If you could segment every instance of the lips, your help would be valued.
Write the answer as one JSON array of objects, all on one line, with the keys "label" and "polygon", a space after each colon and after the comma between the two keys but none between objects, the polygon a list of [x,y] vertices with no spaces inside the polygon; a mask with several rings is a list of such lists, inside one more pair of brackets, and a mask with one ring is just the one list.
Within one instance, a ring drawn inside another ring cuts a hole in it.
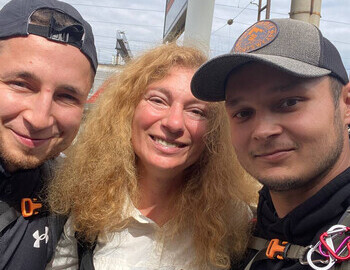
[{"label": "lips", "polygon": [[266,152],[254,154],[254,157],[263,157],[275,155],[281,153],[289,152],[295,150],[292,148],[290,149],[280,149]]},{"label": "lips", "polygon": [[172,140],[169,140],[162,138],[150,135],[150,136],[154,142],[164,147],[169,148],[183,148],[187,146],[187,144],[186,144]]},{"label": "lips", "polygon": [[276,149],[271,151],[267,151],[256,153],[258,154],[253,155],[253,157],[258,159],[259,160],[270,163],[277,163],[281,162],[290,157],[293,152],[296,149],[294,148],[289,148],[287,149]]},{"label": "lips", "polygon": [[11,130],[17,140],[18,141],[22,144],[30,148],[33,148],[38,147],[42,145],[51,140],[51,139],[55,137],[53,136],[45,138],[32,138],[29,136],[23,135]]}]

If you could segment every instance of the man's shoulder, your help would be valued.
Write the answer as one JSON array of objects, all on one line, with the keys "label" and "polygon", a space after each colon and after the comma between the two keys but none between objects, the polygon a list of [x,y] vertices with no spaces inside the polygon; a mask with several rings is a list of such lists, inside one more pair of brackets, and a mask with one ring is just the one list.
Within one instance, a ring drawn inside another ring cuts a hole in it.
[{"label": "man's shoulder", "polygon": [[1,252],[0,257],[0,269],[5,266],[10,268],[8,269],[24,269],[25,265],[35,267],[30,269],[42,269],[51,259],[63,228],[66,218],[61,216],[50,215],[48,214],[37,215],[27,218],[19,216],[13,225],[5,231],[1,237],[0,248]]}]

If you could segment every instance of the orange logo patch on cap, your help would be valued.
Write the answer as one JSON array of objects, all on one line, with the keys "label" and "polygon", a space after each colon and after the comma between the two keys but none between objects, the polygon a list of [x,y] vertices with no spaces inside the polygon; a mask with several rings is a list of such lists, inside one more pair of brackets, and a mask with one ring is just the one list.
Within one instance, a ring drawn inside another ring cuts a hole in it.
[{"label": "orange logo patch on cap", "polygon": [[231,51],[235,53],[245,53],[254,51],[267,45],[273,41],[277,36],[279,31],[277,26],[274,22],[270,21],[259,21],[246,30],[238,39],[235,43]]}]

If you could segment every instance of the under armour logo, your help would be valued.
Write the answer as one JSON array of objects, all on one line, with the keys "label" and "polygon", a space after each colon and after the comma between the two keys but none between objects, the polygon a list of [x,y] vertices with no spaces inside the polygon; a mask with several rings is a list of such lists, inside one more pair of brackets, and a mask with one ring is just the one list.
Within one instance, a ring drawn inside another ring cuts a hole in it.
[{"label": "under armour logo", "polygon": [[48,233],[49,229],[46,225],[45,227],[45,233],[44,233],[40,235],[39,234],[39,230],[38,230],[33,233],[33,237],[37,240],[34,243],[33,247],[36,248],[40,248],[40,241],[45,240],[45,243],[48,243],[49,238]]}]

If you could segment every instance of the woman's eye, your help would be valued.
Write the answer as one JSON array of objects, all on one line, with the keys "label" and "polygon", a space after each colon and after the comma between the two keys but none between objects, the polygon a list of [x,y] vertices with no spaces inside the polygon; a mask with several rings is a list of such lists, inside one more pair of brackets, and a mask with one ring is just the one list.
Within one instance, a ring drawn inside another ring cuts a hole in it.
[{"label": "woman's eye", "polygon": [[153,97],[148,99],[150,100],[148,101],[150,101],[157,104],[163,104],[164,102],[161,98]]},{"label": "woman's eye", "polygon": [[156,108],[163,109],[163,108],[167,108],[169,106],[168,101],[163,98],[159,97],[151,97],[147,99],[147,103],[148,102],[153,106]]},{"label": "woman's eye", "polygon": [[196,115],[203,117],[205,117],[205,113],[203,111],[199,110],[192,110],[191,112]]},{"label": "woman's eye", "polygon": [[207,119],[207,115],[204,111],[200,110],[190,110],[189,112],[192,118],[197,119]]}]

